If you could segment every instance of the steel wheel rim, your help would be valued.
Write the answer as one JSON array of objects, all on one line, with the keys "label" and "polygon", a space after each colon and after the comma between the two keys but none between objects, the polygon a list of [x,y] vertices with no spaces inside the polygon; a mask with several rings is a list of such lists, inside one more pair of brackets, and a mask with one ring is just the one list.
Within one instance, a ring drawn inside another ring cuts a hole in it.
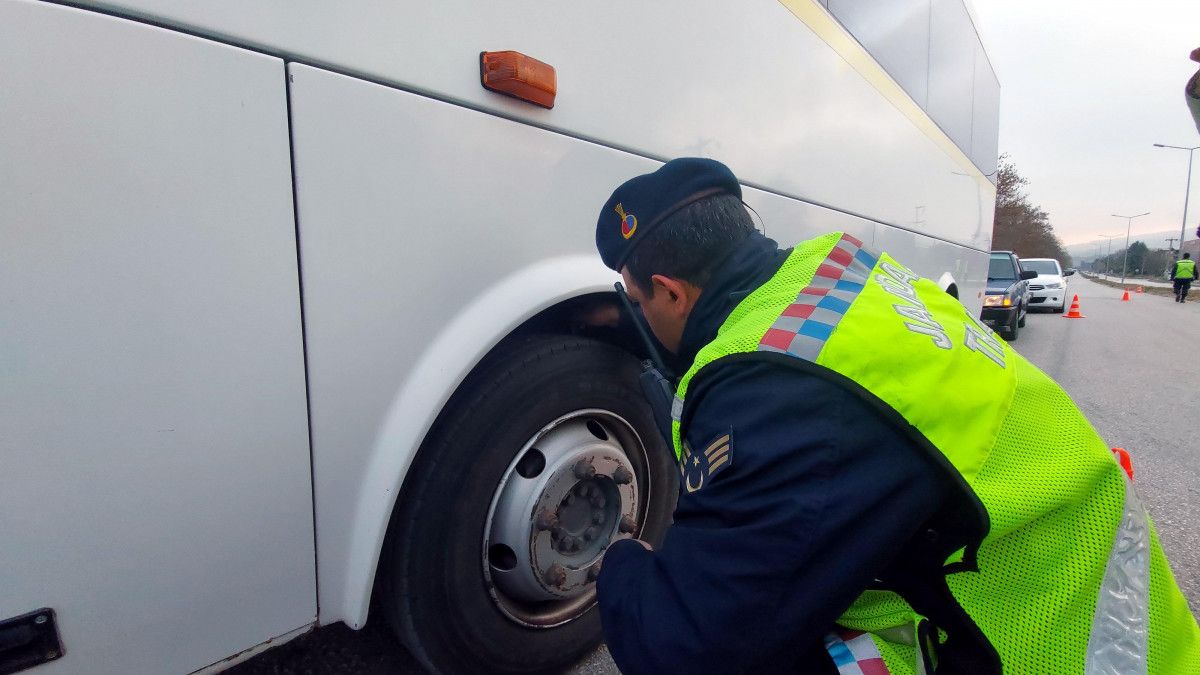
[{"label": "steel wheel rim", "polygon": [[613,541],[640,536],[650,498],[648,450],[631,424],[618,414],[602,409],[582,409],[563,415],[538,431],[518,452],[506,470],[493,495],[482,535],[482,566],[486,585],[493,602],[508,619],[531,628],[553,628],[579,617],[595,604],[595,581],[604,551]]}]

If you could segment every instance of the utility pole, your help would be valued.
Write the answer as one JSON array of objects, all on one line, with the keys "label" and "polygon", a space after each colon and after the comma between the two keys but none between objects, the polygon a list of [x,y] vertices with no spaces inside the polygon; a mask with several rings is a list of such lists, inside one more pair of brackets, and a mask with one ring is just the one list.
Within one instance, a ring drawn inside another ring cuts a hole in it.
[{"label": "utility pole", "polygon": [[1189,157],[1187,175],[1187,183],[1185,189],[1185,196],[1182,219],[1180,243],[1180,254],[1182,254],[1182,246],[1186,238],[1188,207],[1188,199],[1190,190],[1193,154],[1200,146],[1184,147],[1154,143],[1154,147],[1183,150],[1188,151]]},{"label": "utility pole", "polygon": [[1112,239],[1121,236],[1118,234],[1114,235],[1099,235],[1099,237],[1108,239],[1108,250],[1107,255],[1104,262],[1105,274],[1107,275],[1109,268],[1109,263],[1108,258],[1111,257],[1112,252],[1111,249],[1111,245]]},{"label": "utility pole", "polygon": [[1169,251],[1175,252],[1174,243],[1180,239],[1174,238],[1167,238],[1166,240],[1169,245]]},{"label": "utility pole", "polygon": [[1132,219],[1146,215],[1149,215],[1150,211],[1140,214],[1127,216],[1125,215],[1111,214],[1113,217],[1126,218],[1127,222],[1126,245],[1124,254],[1121,284],[1124,285],[1126,279],[1129,245],[1129,240],[1131,228],[1131,223]]}]

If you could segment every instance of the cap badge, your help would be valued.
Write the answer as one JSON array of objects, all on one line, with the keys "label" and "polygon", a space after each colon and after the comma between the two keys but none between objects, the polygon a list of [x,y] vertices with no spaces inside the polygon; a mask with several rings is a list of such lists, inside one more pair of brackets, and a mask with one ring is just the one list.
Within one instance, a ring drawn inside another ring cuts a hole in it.
[{"label": "cap badge", "polygon": [[616,204],[615,210],[621,219],[621,233],[624,239],[628,240],[633,236],[637,228],[637,218],[632,214],[627,214],[624,210],[622,204]]}]

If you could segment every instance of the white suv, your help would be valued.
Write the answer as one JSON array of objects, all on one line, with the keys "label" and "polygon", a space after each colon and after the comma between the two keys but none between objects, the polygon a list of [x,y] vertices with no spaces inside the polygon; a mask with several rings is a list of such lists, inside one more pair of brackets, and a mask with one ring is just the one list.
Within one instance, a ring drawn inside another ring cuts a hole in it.
[{"label": "white suv", "polygon": [[1030,293],[1029,310],[1048,309],[1060,312],[1064,309],[1067,296],[1067,282],[1065,277],[1074,274],[1074,269],[1069,269],[1064,272],[1058,260],[1047,258],[1021,258],[1020,262],[1023,269],[1036,271],[1038,275],[1036,279],[1032,280],[1029,287]]}]

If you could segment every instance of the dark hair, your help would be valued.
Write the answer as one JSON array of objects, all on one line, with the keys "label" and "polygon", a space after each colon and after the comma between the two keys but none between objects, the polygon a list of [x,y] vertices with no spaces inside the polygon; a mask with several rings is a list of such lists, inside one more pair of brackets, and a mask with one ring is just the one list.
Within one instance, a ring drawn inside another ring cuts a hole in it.
[{"label": "dark hair", "polygon": [[738,197],[727,194],[722,194],[700,200],[681,209],[650,231],[629,257],[626,264],[631,277],[643,292],[653,295],[651,276],[658,274],[685,281],[702,288],[708,282],[716,268],[732,250],[755,230],[753,220]]},{"label": "dark hair", "polygon": [[1185,252],[1182,257],[1184,258],[1182,259],[1189,259],[1190,257],[1190,253]]}]

